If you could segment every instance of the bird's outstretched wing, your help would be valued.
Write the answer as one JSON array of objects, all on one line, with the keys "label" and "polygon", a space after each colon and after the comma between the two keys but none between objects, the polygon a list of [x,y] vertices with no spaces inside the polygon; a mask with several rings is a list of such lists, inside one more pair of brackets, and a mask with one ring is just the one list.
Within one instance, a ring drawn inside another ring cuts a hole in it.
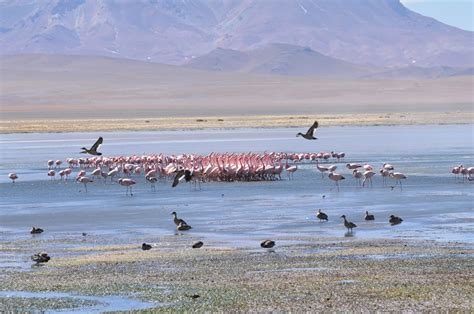
[{"label": "bird's outstretched wing", "polygon": [[316,120],[313,124],[308,130],[306,134],[307,135],[313,136],[314,132],[315,129],[318,128],[318,123]]},{"label": "bird's outstretched wing", "polygon": [[94,151],[98,151],[97,150],[99,147],[103,142],[103,138],[101,137],[98,138],[98,139],[91,148],[90,150]]},{"label": "bird's outstretched wing", "polygon": [[175,177],[173,181],[172,187],[176,187],[179,183],[184,177],[185,175],[185,171],[183,170],[181,170],[177,172]]}]

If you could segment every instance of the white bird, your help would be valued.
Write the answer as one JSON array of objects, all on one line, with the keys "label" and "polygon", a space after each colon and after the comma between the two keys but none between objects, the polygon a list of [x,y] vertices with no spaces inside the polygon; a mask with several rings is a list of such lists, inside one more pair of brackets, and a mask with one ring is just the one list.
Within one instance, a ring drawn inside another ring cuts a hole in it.
[{"label": "white bird", "polygon": [[364,179],[362,183],[363,188],[364,187],[366,182],[370,183],[371,187],[372,185],[372,178],[375,174],[375,172],[371,171],[365,171],[363,174]]},{"label": "white bird", "polygon": [[328,167],[322,166],[319,165],[319,161],[317,159],[317,168],[321,173],[323,179],[324,177],[324,172],[325,172],[329,171]]},{"label": "white bird", "polygon": [[396,180],[396,184],[400,183],[400,189],[402,189],[402,179],[407,179],[407,178],[403,173],[397,172],[393,172],[391,173],[390,173],[389,177]]},{"label": "white bird", "polygon": [[355,163],[347,163],[346,166],[349,170],[353,170],[358,168],[363,166],[362,165]]},{"label": "white bird", "polygon": [[384,163],[382,167],[382,169],[388,170],[392,171],[390,170],[394,170],[394,168],[391,164],[385,163]]},{"label": "white bird", "polygon": [[330,172],[328,176],[329,178],[329,179],[333,180],[336,184],[338,190],[339,192],[339,186],[338,182],[345,179],[345,177],[340,174],[334,173],[335,172]]},{"label": "white bird", "polygon": [[353,172],[352,176],[357,180],[359,186],[361,185],[361,181],[363,177],[363,173],[359,171],[356,169],[354,169]]},{"label": "white bird", "polygon": [[76,179],[76,181],[77,181],[84,184],[85,190],[87,193],[87,184],[93,182],[93,180],[85,176],[81,176]]}]

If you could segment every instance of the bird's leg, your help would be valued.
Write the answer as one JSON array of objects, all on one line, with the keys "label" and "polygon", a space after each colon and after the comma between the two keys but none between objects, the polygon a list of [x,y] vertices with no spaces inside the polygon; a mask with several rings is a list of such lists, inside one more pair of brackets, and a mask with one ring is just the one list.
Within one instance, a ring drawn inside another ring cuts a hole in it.
[{"label": "bird's leg", "polygon": [[130,187],[130,196],[133,196],[132,191],[132,187]]}]

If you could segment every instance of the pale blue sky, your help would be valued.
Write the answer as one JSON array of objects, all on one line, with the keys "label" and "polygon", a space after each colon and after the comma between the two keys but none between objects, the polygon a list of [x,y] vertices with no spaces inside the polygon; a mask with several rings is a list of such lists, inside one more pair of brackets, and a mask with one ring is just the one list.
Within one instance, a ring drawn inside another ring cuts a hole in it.
[{"label": "pale blue sky", "polygon": [[411,10],[426,16],[432,17],[444,23],[463,29],[474,31],[474,25],[473,21],[474,17],[474,0],[400,0],[404,5]]}]

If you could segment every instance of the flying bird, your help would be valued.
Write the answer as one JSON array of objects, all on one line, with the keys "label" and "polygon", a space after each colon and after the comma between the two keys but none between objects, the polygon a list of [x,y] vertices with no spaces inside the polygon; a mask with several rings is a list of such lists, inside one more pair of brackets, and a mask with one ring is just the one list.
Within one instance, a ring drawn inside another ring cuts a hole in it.
[{"label": "flying bird", "polygon": [[188,182],[192,180],[192,175],[190,170],[181,170],[177,172],[173,182],[172,187],[176,187],[179,183],[181,181],[184,179],[187,183]]},{"label": "flying bird", "polygon": [[81,153],[89,154],[93,155],[100,156],[103,154],[99,152],[96,151],[103,142],[103,138],[101,137],[98,138],[98,139],[93,145],[90,149],[88,149],[84,147],[80,148],[83,150]]},{"label": "flying bird", "polygon": [[299,137],[297,136],[302,136],[304,138],[308,140],[315,140],[318,138],[314,137],[314,132],[317,127],[318,129],[318,123],[316,120],[311,127],[310,127],[306,133],[307,134],[303,134],[300,132],[295,136]]}]

